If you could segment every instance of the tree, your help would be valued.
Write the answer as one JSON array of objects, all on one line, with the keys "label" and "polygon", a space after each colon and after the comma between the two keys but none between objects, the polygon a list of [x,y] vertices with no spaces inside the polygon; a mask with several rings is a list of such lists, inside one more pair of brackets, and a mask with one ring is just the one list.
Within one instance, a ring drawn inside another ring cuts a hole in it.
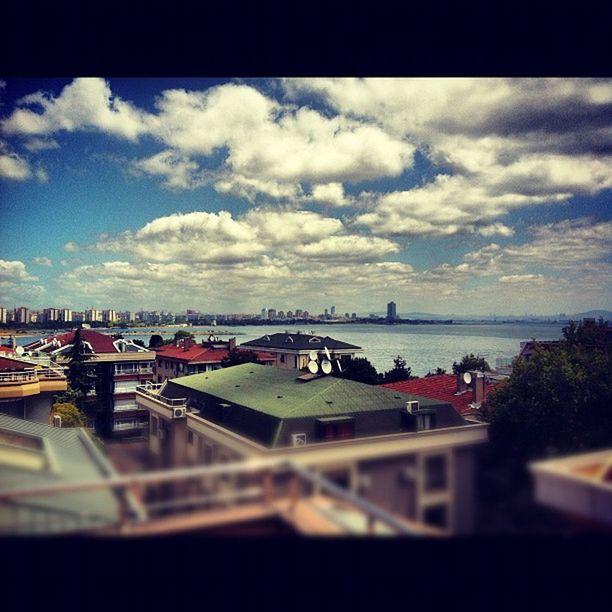
[{"label": "tree", "polygon": [[491,369],[486,360],[482,357],[470,354],[463,357],[460,363],[454,362],[452,366],[453,372],[455,374],[463,373],[469,370],[478,370],[483,372]]},{"label": "tree", "polygon": [[81,328],[80,326],[75,330],[73,343],[68,354],[68,372],[67,377],[70,388],[79,394],[79,398],[76,403],[82,410],[83,399],[94,386],[94,379],[89,373],[86,361],[89,354],[81,338]]},{"label": "tree", "polygon": [[149,348],[156,348],[163,345],[164,344],[164,340],[162,336],[158,334],[152,334],[149,341]]},{"label": "tree", "polygon": [[426,375],[425,373],[425,377],[429,377],[433,376],[446,374],[446,370],[442,368],[438,367],[434,372],[429,371]]},{"label": "tree", "polygon": [[140,339],[135,339],[134,338],[133,343],[141,347],[146,348],[144,341],[143,341]]},{"label": "tree", "polygon": [[411,368],[406,368],[406,362],[399,354],[394,360],[394,367],[380,376],[381,382],[388,383],[414,379],[411,373]]},{"label": "tree", "polygon": [[597,325],[589,323],[571,324],[564,329],[564,339],[558,346],[548,347],[536,343],[534,352],[529,360],[515,359],[510,378],[489,394],[481,415],[489,424],[489,444],[483,449],[481,491],[484,510],[491,509],[488,519],[492,522],[501,520],[505,529],[523,529],[542,530],[545,526],[536,519],[544,513],[533,503],[532,482],[526,465],[533,460],[612,446],[612,350],[608,325],[601,322]]},{"label": "tree", "polygon": [[51,423],[55,414],[59,415],[61,417],[62,427],[86,427],[86,419],[80,410],[72,403],[57,403],[53,405],[49,418]]},{"label": "tree", "polygon": [[334,375],[337,377],[373,385],[377,384],[379,381],[379,375],[374,366],[369,361],[367,358],[361,358],[345,358],[341,359],[342,372],[338,372]]},{"label": "tree", "polygon": [[223,368],[230,367],[246,363],[262,363],[258,358],[257,353],[253,351],[234,348],[229,351],[228,356],[222,359],[221,364]]}]

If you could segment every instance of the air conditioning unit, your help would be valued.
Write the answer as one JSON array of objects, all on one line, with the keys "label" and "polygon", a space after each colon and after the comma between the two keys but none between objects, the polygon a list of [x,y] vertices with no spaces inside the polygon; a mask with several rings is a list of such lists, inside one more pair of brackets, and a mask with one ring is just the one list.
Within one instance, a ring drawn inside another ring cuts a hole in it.
[{"label": "air conditioning unit", "polygon": [[306,445],[307,439],[306,433],[294,433],[296,434],[292,434],[291,438],[292,442],[292,446],[296,447],[298,446],[302,446]]},{"label": "air conditioning unit", "polygon": [[408,413],[414,414],[415,411],[419,410],[419,401],[414,400],[412,401],[408,401],[406,405]]},{"label": "air conditioning unit", "polygon": [[172,409],[172,413],[173,418],[181,418],[186,416],[186,411],[187,411],[186,407],[176,407]]}]

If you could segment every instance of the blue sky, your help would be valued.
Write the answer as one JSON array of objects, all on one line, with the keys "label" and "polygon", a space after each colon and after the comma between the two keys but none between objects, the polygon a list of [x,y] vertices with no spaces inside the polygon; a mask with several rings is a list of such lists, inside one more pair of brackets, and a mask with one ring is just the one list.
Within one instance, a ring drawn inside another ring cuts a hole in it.
[{"label": "blue sky", "polygon": [[401,312],[476,314],[568,313],[611,306],[612,81],[596,79],[126,79],[82,78],[78,79],[7,79],[0,81],[0,306],[184,310],[191,307],[207,312],[258,312],[262,307],[319,312],[334,303],[339,312],[381,311],[393,299]]}]

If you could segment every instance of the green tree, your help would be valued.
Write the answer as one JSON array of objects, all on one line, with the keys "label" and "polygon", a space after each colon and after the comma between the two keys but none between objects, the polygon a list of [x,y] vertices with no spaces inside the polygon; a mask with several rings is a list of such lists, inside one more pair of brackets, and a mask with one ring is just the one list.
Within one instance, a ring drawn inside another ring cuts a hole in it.
[{"label": "green tree", "polygon": [[439,368],[436,368],[435,372],[428,371],[426,375],[425,373],[425,377],[429,377],[433,376],[446,374],[446,370],[442,368],[438,367]]},{"label": "green tree", "polygon": [[510,378],[489,394],[481,415],[489,424],[489,443],[482,451],[481,502],[486,520],[510,530],[532,529],[536,531],[544,529],[546,524],[540,520],[543,515],[548,523],[553,519],[534,504],[531,480],[527,466],[533,460],[612,446],[612,354],[609,329],[605,323],[598,324],[572,324],[564,329],[564,340],[556,347],[536,346],[534,353],[529,360],[515,359]]},{"label": "green tree", "polygon": [[62,428],[67,427],[86,427],[86,419],[80,410],[72,403],[54,403],[50,415],[50,422],[52,422],[53,416],[57,414],[61,417],[62,424]]},{"label": "green tree", "polygon": [[95,379],[89,373],[86,361],[90,353],[83,342],[81,336],[81,327],[79,326],[75,331],[73,342],[68,355],[68,372],[67,377],[70,388],[75,392],[79,394],[77,405],[82,409],[84,398],[90,390],[94,387]]},{"label": "green tree", "polygon": [[471,354],[470,354],[463,357],[460,363],[453,362],[452,368],[454,374],[463,373],[469,370],[489,371],[491,369],[485,358]]},{"label": "green tree", "polygon": [[135,339],[134,338],[133,343],[141,347],[146,348],[144,341],[143,341],[139,339]]},{"label": "green tree", "polygon": [[258,358],[257,353],[253,351],[234,348],[228,352],[228,356],[222,359],[221,364],[223,368],[230,367],[246,363],[262,363]]},{"label": "green tree", "polygon": [[162,336],[158,334],[152,334],[149,341],[149,348],[156,348],[160,346],[164,345],[164,340]]},{"label": "green tree", "polygon": [[377,371],[367,358],[355,357],[357,358],[345,358],[341,359],[342,372],[336,372],[335,375],[337,377],[373,385],[377,384],[379,381],[379,375]]},{"label": "green tree", "polygon": [[414,379],[415,378],[411,373],[411,368],[406,366],[406,362],[399,354],[394,360],[394,367],[390,370],[381,375],[381,382],[388,383]]}]

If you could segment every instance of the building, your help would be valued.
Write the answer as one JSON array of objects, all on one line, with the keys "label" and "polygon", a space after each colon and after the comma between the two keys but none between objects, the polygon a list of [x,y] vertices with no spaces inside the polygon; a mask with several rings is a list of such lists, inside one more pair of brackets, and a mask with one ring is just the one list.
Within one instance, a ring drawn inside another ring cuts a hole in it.
[{"label": "building", "polygon": [[473,370],[467,377],[462,374],[443,374],[385,384],[381,386],[405,393],[412,393],[424,397],[449,402],[461,415],[477,415],[479,409],[489,393],[500,381],[507,377],[490,372],[484,373]]},{"label": "building", "polygon": [[534,462],[528,465],[534,479],[535,500],[541,504],[559,511],[577,527],[582,530],[612,533],[612,449],[583,453],[564,457]]},{"label": "building", "polygon": [[[9,498],[3,496],[7,490],[22,490],[27,487],[60,486],[90,480],[102,482],[117,475],[84,428],[57,428],[45,424],[32,422],[0,414],[0,535],[63,535],[109,528],[117,524],[120,516],[120,501],[111,489],[79,492],[70,491],[52,495],[22,496],[14,495]],[[129,493],[126,500],[137,514],[139,505]]]},{"label": "building", "polygon": [[111,309],[107,309],[102,312],[102,321],[104,322],[111,323],[117,321],[117,316],[116,311],[115,311]]},{"label": "building", "polygon": [[7,309],[4,307],[0,307],[0,323],[5,325],[8,321],[7,313]]},{"label": "building", "polygon": [[332,359],[352,358],[358,353],[363,352],[363,348],[333,339],[328,336],[324,337],[310,334],[285,332],[266,335],[254,340],[243,343],[239,347],[255,351],[264,351],[274,355],[276,359],[275,364],[278,368],[298,370],[306,368],[310,359],[310,354],[314,352],[322,358],[326,357],[325,348],[329,352]]},{"label": "building", "polygon": [[14,323],[25,324],[29,323],[28,310],[26,307],[22,306],[22,307],[15,308],[14,313]]},{"label": "building", "polygon": [[56,308],[45,308],[43,311],[43,322],[52,322],[59,321],[60,314],[60,310]]},{"label": "building", "polygon": [[336,308],[334,304],[333,306],[332,304],[330,314],[331,312],[331,317],[334,318],[336,314]]},{"label": "building", "polygon": [[[195,343],[189,338],[181,340],[173,344],[162,346],[156,349],[155,368],[155,378],[158,383],[174,378],[220,369],[222,362],[236,346],[236,339],[232,338],[227,341],[223,341],[216,337],[211,335],[207,340],[200,343]],[[258,359],[268,365],[273,365],[276,359],[274,355],[259,351],[257,355]]]},{"label": "building", "polygon": [[137,403],[150,411],[149,448],[160,465],[172,467],[271,458],[282,458],[302,465],[349,491],[397,516],[444,529],[451,533],[469,533],[473,528],[474,516],[473,499],[474,453],[476,446],[487,440],[487,425],[466,420],[448,403],[329,376],[296,376],[296,372],[252,364],[243,365],[167,381],[164,385],[138,387]]},{"label": "building", "polygon": [[388,320],[392,321],[397,319],[397,315],[396,304],[393,302],[389,302],[387,305],[387,320]]},{"label": "building", "polygon": [[62,368],[47,358],[36,362],[19,357],[10,347],[2,347],[0,354],[0,413],[22,419],[44,423],[48,423],[54,395],[67,390],[67,381]]},{"label": "building", "polygon": [[[147,381],[152,381],[155,353],[136,344],[130,340],[116,339],[109,335],[100,333],[90,329],[81,329],[81,338],[88,356],[86,362],[95,384],[87,399],[90,409],[96,411],[96,430],[101,436],[142,434],[148,425],[147,413],[139,409],[135,400],[136,386]],[[48,355],[60,365],[67,367],[69,354],[73,345],[75,329],[63,334],[48,336],[25,346],[26,351],[40,355]]]},{"label": "building", "polygon": [[60,320],[63,322],[72,322],[73,318],[72,317],[72,310],[70,309],[61,309],[60,314]]}]

